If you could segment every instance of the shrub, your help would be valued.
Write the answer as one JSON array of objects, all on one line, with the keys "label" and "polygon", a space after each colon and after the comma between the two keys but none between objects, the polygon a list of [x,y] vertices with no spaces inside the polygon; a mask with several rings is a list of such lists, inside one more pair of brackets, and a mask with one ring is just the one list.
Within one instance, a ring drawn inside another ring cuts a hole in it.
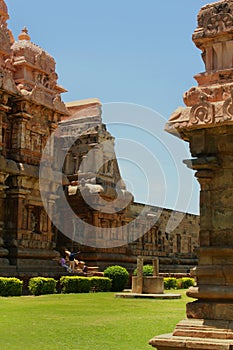
[{"label": "shrub", "polygon": [[111,290],[112,285],[111,280],[107,277],[91,277],[90,280],[90,288],[98,292],[107,292]]},{"label": "shrub", "polygon": [[129,277],[129,274],[127,270],[123,267],[115,265],[116,266],[111,266],[104,270],[104,276],[110,278],[112,282],[112,286],[111,290],[115,292],[122,291],[125,287]]},{"label": "shrub", "polygon": [[[143,276],[153,276],[153,266],[151,265],[144,265],[143,268]],[[133,276],[136,276],[137,274],[137,269],[135,269],[133,273]]]},{"label": "shrub", "polygon": [[90,278],[77,276],[62,276],[60,280],[60,283],[62,287],[62,293],[87,293],[90,291],[91,281],[90,283]]},{"label": "shrub", "polygon": [[164,289],[177,289],[178,283],[176,278],[172,277],[166,277],[168,278],[164,278]]},{"label": "shrub", "polygon": [[20,296],[22,295],[22,291],[23,283],[22,281],[16,278],[10,278],[0,277],[0,296],[6,296],[4,297],[11,296]]},{"label": "shrub", "polygon": [[34,277],[29,280],[29,286],[28,286],[31,293],[36,296],[40,295],[49,294],[54,294],[56,291],[56,280],[52,278],[38,277]]},{"label": "shrub", "polygon": [[192,286],[194,286],[195,283],[193,278],[184,277],[186,278],[182,278],[178,279],[178,288],[183,289],[187,289]]}]

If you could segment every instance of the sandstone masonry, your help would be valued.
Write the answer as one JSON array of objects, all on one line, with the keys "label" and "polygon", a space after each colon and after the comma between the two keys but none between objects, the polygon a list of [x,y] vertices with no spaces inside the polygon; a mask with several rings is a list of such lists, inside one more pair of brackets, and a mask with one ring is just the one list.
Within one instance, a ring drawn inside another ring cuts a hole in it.
[{"label": "sandstone masonry", "polygon": [[[110,264],[121,264],[132,270],[136,265],[137,256],[142,255],[160,258],[161,271],[185,272],[196,264],[196,249],[198,245],[199,218],[194,215],[175,212],[165,209],[134,203],[133,195],[128,192],[121,176],[114,149],[114,139],[103,124],[101,116],[101,104],[98,98],[64,104],[60,95],[67,90],[59,85],[53,57],[32,42],[25,27],[16,41],[7,26],[8,10],[4,1],[0,0],[0,275],[9,275],[37,274],[44,275],[64,273],[55,261],[64,251],[64,248],[73,249],[77,248],[81,249],[83,259],[89,264],[98,265],[101,269]],[[42,155],[44,162],[53,163],[57,178],[62,168],[62,183],[51,177],[52,171],[48,172],[47,178],[40,179],[40,167]],[[71,208],[81,220],[89,225],[73,225],[66,208],[59,203],[63,192]],[[53,217],[63,223],[63,231],[54,225]],[[94,209],[83,197],[95,203]],[[62,150],[62,154],[55,153],[58,146]],[[97,228],[105,229],[102,237]],[[140,220],[134,222],[141,212]],[[62,156],[64,156],[64,163],[60,164]],[[40,191],[43,186],[43,197]],[[109,205],[112,210],[106,210]],[[105,242],[111,242],[111,246]]]}]

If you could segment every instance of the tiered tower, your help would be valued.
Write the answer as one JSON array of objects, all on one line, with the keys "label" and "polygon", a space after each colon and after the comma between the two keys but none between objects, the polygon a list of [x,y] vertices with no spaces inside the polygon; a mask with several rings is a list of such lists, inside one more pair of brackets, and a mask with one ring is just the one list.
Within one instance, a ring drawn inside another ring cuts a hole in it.
[{"label": "tiered tower", "polygon": [[[39,166],[44,146],[46,142],[56,128],[61,117],[68,113],[64,104],[61,100],[60,94],[65,90],[57,84],[58,77],[55,70],[55,61],[48,53],[38,46],[32,43],[25,27],[16,42],[7,26],[7,21],[9,17],[7,7],[4,1],[0,0],[0,246],[0,274],[11,272],[24,273],[29,272],[51,273],[56,270],[57,265],[52,259],[58,255],[55,249],[55,238],[50,219],[45,211],[40,197],[39,184]],[[52,207],[55,200],[53,185],[48,181],[45,185],[47,189],[47,199]],[[52,152],[48,157],[53,157]]]},{"label": "tiered tower", "polygon": [[195,76],[199,86],[190,89],[184,96],[184,101],[187,107],[178,109],[171,117],[166,127],[167,131],[180,136],[190,144],[190,148],[193,159],[184,162],[196,172],[196,176],[201,186],[200,199],[200,238],[199,263],[195,272],[197,285],[188,290],[187,295],[197,300],[187,304],[187,319],[179,323],[171,335],[156,337],[149,342],[159,350],[192,349],[199,349],[220,350],[233,348],[233,271],[232,267],[233,261],[233,138],[233,0],[222,0],[202,7],[198,15],[198,26],[193,35],[193,39],[197,47],[202,50],[202,55],[205,65],[205,72]]}]

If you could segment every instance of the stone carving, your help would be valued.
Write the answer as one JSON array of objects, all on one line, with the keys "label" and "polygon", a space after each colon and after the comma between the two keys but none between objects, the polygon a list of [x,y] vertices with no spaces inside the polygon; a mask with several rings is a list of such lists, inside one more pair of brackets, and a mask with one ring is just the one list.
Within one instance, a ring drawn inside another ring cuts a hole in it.
[{"label": "stone carving", "polygon": [[210,127],[216,124],[223,124],[233,120],[232,96],[233,84],[233,53],[232,55],[233,44],[232,37],[229,36],[229,32],[233,32],[233,1],[223,1],[202,7],[198,16],[198,26],[193,35],[193,39],[197,47],[201,49],[206,68],[206,72],[196,75],[195,77],[198,83],[198,87],[193,87],[183,95],[184,102],[188,108],[184,108],[178,113],[172,115],[166,129],[175,134],[177,129],[180,132],[186,128],[201,127],[204,125]]},{"label": "stone carving", "polygon": [[57,94],[53,100],[53,105],[56,110],[63,111],[65,114],[67,111],[67,110],[64,103],[61,99],[61,96]]},{"label": "stone carving", "polygon": [[227,30],[232,29],[233,23],[233,17],[230,13],[226,13],[224,10],[224,12],[216,14],[216,15],[208,19],[207,24],[206,22],[207,32],[209,34],[213,34],[220,33]]},{"label": "stone carving", "polygon": [[17,88],[22,95],[25,96],[30,96],[32,95],[32,91],[31,91],[26,88],[28,87],[22,84],[18,84]]},{"label": "stone carving", "polygon": [[194,104],[198,104],[198,103],[200,100],[200,98],[203,93],[200,88],[196,87],[192,87],[191,89],[184,93],[183,98],[183,100],[187,107],[188,106],[193,106]]},{"label": "stone carving", "polygon": [[204,28],[204,31],[205,29],[207,35],[215,35],[224,31],[228,31],[228,30],[232,29],[233,23],[232,11],[233,9],[233,4],[223,2],[225,3],[217,3],[213,6],[210,9],[209,5],[204,6],[200,12],[198,16],[198,28]]},{"label": "stone carving", "polygon": [[183,100],[186,105],[186,106],[191,107],[196,104],[198,104],[202,96],[205,96],[206,100],[210,102],[214,102],[221,101],[225,100],[231,96],[231,91],[233,88],[233,84],[231,83],[227,83],[229,84],[219,84],[214,86],[192,87],[191,89],[184,93],[183,98]]},{"label": "stone carving", "polygon": [[214,119],[214,106],[210,103],[207,100],[206,96],[204,95],[202,95],[200,99],[201,101],[199,104],[195,105],[191,108],[190,117],[190,123],[193,124],[208,124],[213,123]]},{"label": "stone carving", "polygon": [[18,41],[15,41],[12,47],[14,63],[14,68],[18,70],[16,83],[21,94],[29,99],[53,109],[56,105],[56,110],[61,113],[68,114],[65,106],[59,98],[60,93],[67,91],[59,86],[57,84],[58,75],[55,71],[55,62],[52,56],[51,56],[41,48],[30,41],[30,37],[26,28],[24,28],[18,37]]},{"label": "stone carving", "polygon": [[[7,70],[4,70],[4,72],[2,72],[3,77],[2,78],[2,88],[7,91],[11,93],[18,94],[18,90],[15,84],[15,82],[13,78],[13,76],[11,72]],[[0,80],[0,85],[1,83],[1,78]]]},{"label": "stone carving", "polygon": [[0,43],[1,51],[3,51],[7,54],[10,55],[11,50],[9,49],[11,48],[9,32],[8,31],[2,24],[0,27]]},{"label": "stone carving", "polygon": [[[198,16],[198,28],[194,31],[193,39],[198,48],[205,54],[206,71],[196,77],[199,86],[185,94],[185,102],[188,107],[182,109],[176,121],[172,116],[166,128],[169,132],[178,133],[184,140],[189,142],[192,159],[184,161],[186,165],[196,171],[195,176],[200,184],[200,247],[198,251],[198,265],[192,274],[196,279],[196,286],[190,288],[186,295],[197,300],[186,305],[186,313],[187,319],[178,323],[173,334],[155,337],[150,343],[158,350],[177,349],[206,349],[232,349],[233,345],[232,307],[233,279],[232,265],[233,247],[232,235],[233,219],[232,201],[233,187],[232,177],[233,165],[233,94],[232,83],[233,61],[232,53],[233,45],[232,37],[233,29],[233,0],[222,0],[202,7]],[[182,122],[188,114],[190,121],[185,127]],[[200,97],[202,102],[196,103],[196,99]]]},{"label": "stone carving", "polygon": [[233,119],[233,89],[231,92],[231,97],[226,100],[223,105],[223,115],[225,118],[225,120],[229,120]]},{"label": "stone carving", "polygon": [[8,13],[8,9],[7,6],[3,0],[1,0],[0,3],[0,11],[6,14]]},{"label": "stone carving", "polygon": [[[13,69],[13,62],[11,56],[11,41],[10,34],[9,30],[8,30],[5,22],[1,24],[0,25],[0,45],[1,49],[0,56],[0,87],[10,92],[16,93],[16,88],[12,73]],[[1,17],[1,12],[2,10],[0,8],[0,19]],[[5,18],[4,16],[1,18]]]},{"label": "stone carving", "polygon": [[55,62],[53,58],[47,53],[40,48],[38,46],[38,51],[40,52],[36,55],[35,60],[35,66],[41,70],[49,74],[55,71]]},{"label": "stone carving", "polygon": [[7,6],[3,0],[0,0],[0,23],[6,25],[6,21],[9,19],[8,10]]}]

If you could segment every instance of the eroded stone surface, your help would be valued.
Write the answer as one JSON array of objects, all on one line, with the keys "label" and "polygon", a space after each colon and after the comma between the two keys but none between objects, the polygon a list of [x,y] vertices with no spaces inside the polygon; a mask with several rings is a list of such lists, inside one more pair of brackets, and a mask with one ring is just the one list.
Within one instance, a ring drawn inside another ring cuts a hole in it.
[{"label": "eroded stone surface", "polygon": [[[32,43],[26,29],[24,29],[16,42],[7,26],[8,12],[5,2],[0,0],[0,39],[1,43],[0,58],[0,70],[1,74],[0,83],[0,183],[0,231],[1,243],[0,264],[1,274],[12,274],[29,271],[34,273],[38,271],[49,273],[56,270],[53,260],[58,254],[55,249],[56,245],[55,238],[51,223],[41,201],[39,187],[39,165],[44,146],[62,115],[68,113],[65,105],[61,101],[60,94],[65,90],[57,84],[57,78],[54,59],[42,49]],[[52,193],[53,189],[51,186],[47,199],[52,203],[54,199]]]},{"label": "eroded stone surface", "polygon": [[[198,219],[195,215],[181,213],[133,202],[133,196],[127,190],[121,176],[116,157],[113,137],[107,130],[102,120],[101,102],[97,99],[87,99],[89,100],[76,101],[66,104],[70,114],[70,117],[63,117],[59,125],[60,132],[58,142],[66,154],[63,171],[66,176],[64,180],[64,187],[66,187],[67,199],[76,214],[83,220],[92,226],[82,226],[82,237],[75,248],[82,250],[82,259],[91,264],[97,264],[103,269],[110,264],[119,262],[132,272],[135,268],[137,256],[142,254],[147,257],[151,257],[149,264],[153,256],[160,256],[161,271],[181,272],[186,273],[195,263],[195,248],[198,244],[198,238],[199,224]],[[71,217],[63,231],[73,236],[73,229],[70,225]],[[69,240],[64,237],[60,236],[59,246],[70,245]],[[61,219],[70,215],[66,209],[61,208],[60,214]],[[105,233],[96,231],[94,227],[107,229]],[[128,226],[133,220],[139,217],[134,225]],[[88,203],[83,199],[83,195],[88,196]],[[81,244],[85,237],[88,238],[86,244]]]},{"label": "eroded stone surface", "polygon": [[[198,300],[187,304],[187,324],[178,325],[172,335],[158,337],[151,341],[151,345],[160,350],[171,349],[229,349],[233,348],[232,331],[232,307],[233,273],[232,267],[233,245],[232,231],[233,225],[232,193],[233,185],[232,179],[233,167],[233,150],[232,146],[233,138],[233,46],[233,0],[224,0],[203,7],[200,11],[198,17],[198,26],[193,35],[193,39],[197,47],[201,49],[206,71],[196,76],[198,86],[190,89],[184,96],[184,101],[187,107],[181,108],[174,112],[166,126],[167,131],[177,134],[190,143],[190,149],[193,159],[185,162],[190,168],[196,171],[196,176],[201,186],[200,199],[200,244],[198,265],[194,272],[198,286],[190,288],[187,294]],[[200,323],[196,328],[196,321]]]},{"label": "eroded stone surface", "polygon": [[[159,256],[162,271],[186,272],[197,263],[195,250],[198,245],[199,219],[194,215],[181,213],[150,206],[146,207],[145,214],[137,225],[128,230],[124,227],[145,209],[142,204],[133,202],[133,197],[127,190],[120,174],[114,149],[114,139],[106,129],[101,117],[101,104],[97,99],[93,99],[64,104],[60,96],[66,90],[59,85],[54,58],[42,48],[32,42],[27,28],[23,28],[16,40],[7,26],[8,10],[5,2],[0,0],[0,173],[0,273],[10,275],[20,273],[53,273],[58,267],[52,259],[58,257],[58,251],[63,252],[65,246],[71,250],[73,246],[73,242],[56,229],[47,214],[42,201],[39,183],[39,166],[43,154],[43,161],[53,162],[64,171],[63,184],[70,204],[76,213],[80,213],[83,220],[97,227],[106,228],[109,232],[107,237],[100,237],[97,243],[94,229],[84,233],[100,247],[107,240],[113,240],[115,249],[78,246],[83,253],[83,259],[92,265],[98,265],[102,268],[115,263],[122,264],[132,271],[135,267],[137,256],[143,253],[146,256]],[[118,204],[125,205],[123,210],[114,214],[92,210],[82,198],[80,191],[80,186],[94,199],[97,206],[101,207],[101,201],[97,195],[101,194],[102,198],[110,202],[116,195],[116,183],[122,200],[110,206],[115,210]],[[51,168],[40,181],[47,206],[52,213],[55,209],[55,204],[59,195],[57,181],[50,181],[52,174]],[[95,147],[93,158],[104,162],[98,170],[98,181],[94,184],[90,164],[83,162],[89,151]],[[60,137],[56,141],[62,143],[63,151],[67,153],[64,164],[60,164],[53,150],[53,133],[59,127]],[[150,225],[152,217],[158,215],[158,220],[155,225]],[[65,145],[69,138],[74,142],[71,148]],[[175,229],[169,229],[169,221],[171,216]],[[68,220],[67,230],[74,229]],[[45,153],[45,144],[50,140],[49,147]],[[107,140],[109,147],[104,149],[103,144]],[[61,210],[57,214],[66,216],[65,212]],[[133,241],[134,235],[140,238]],[[133,240],[129,245],[124,243]]]}]

